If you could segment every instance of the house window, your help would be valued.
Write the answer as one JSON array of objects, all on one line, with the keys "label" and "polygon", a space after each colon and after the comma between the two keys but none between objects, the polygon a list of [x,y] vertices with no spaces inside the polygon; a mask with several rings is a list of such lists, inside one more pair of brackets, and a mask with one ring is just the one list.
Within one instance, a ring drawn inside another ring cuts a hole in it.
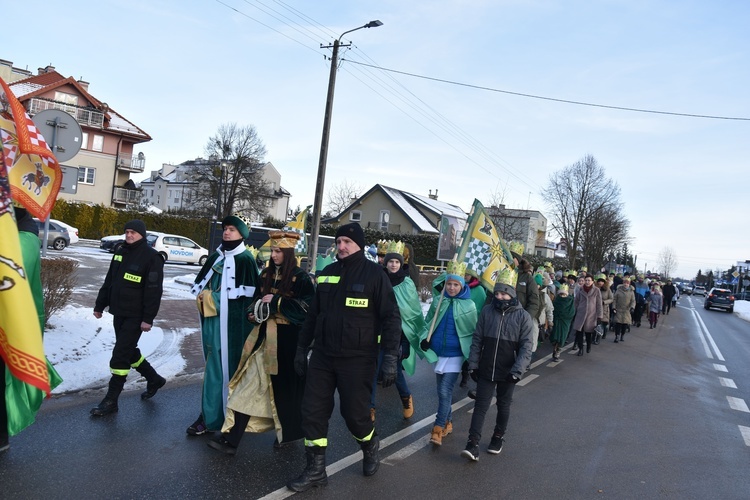
[{"label": "house window", "polygon": [[78,103],[78,96],[58,91],[56,90],[54,100],[56,101],[66,103],[64,104],[77,105]]},{"label": "house window", "polygon": [[88,149],[88,132],[82,132],[81,145],[81,149]]},{"label": "house window", "polygon": [[95,151],[102,152],[103,150],[104,136],[102,135],[96,135],[96,133],[93,137],[92,150]]},{"label": "house window", "polygon": [[153,197],[154,195],[154,191],[152,188],[150,191],[150,197],[154,198]]},{"label": "house window", "polygon": [[357,222],[361,221],[362,214],[361,211],[355,211],[357,210],[350,212],[350,221],[354,221]]},{"label": "house window", "polygon": [[93,185],[95,180],[95,169],[90,167],[78,167],[78,183]]},{"label": "house window", "polygon": [[381,210],[380,213],[380,217],[379,221],[380,225],[380,230],[383,231],[388,231],[389,227],[390,214],[389,210]]}]

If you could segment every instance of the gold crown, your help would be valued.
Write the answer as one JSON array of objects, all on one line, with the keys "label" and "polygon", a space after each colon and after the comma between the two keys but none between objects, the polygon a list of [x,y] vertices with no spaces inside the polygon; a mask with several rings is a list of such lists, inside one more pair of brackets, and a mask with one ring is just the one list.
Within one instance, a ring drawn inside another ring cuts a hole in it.
[{"label": "gold crown", "polygon": [[579,269],[584,272],[588,272],[588,268],[585,266],[583,266]]},{"label": "gold crown", "polygon": [[566,296],[569,292],[569,287],[567,284],[563,284],[559,287],[558,292],[560,294],[566,294]]},{"label": "gold crown", "polygon": [[454,260],[450,260],[446,266],[446,270],[447,274],[452,274],[457,276],[464,277],[466,273],[467,263],[463,262],[459,262]]},{"label": "gold crown", "polygon": [[547,268],[553,268],[553,266],[551,262],[548,261],[544,263],[544,267]]},{"label": "gold crown", "polygon": [[395,253],[399,254],[403,256],[404,254],[405,246],[402,241],[390,241],[387,248],[386,254]]},{"label": "gold crown", "polygon": [[520,242],[516,241],[511,241],[509,246],[512,253],[515,253],[519,255],[523,255],[524,251],[524,244]]},{"label": "gold crown", "polygon": [[516,271],[506,266],[499,274],[496,280],[496,283],[501,283],[515,288],[517,281],[518,275]]},{"label": "gold crown", "polygon": [[253,246],[247,246],[246,244],[246,249],[250,252],[253,257],[253,258],[257,258],[258,252],[259,254],[259,249],[257,249]]},{"label": "gold crown", "polygon": [[379,240],[377,243],[377,254],[380,255],[385,255],[387,252],[389,241],[387,240]]},{"label": "gold crown", "polygon": [[275,246],[281,248],[294,248],[301,237],[300,234],[292,231],[269,231],[270,245]]},{"label": "gold crown", "polygon": [[602,281],[607,281],[607,277],[603,274],[598,274],[595,279],[597,280],[595,281],[604,280]]},{"label": "gold crown", "polygon": [[566,270],[566,274],[565,272],[566,277],[568,276],[572,276],[577,277],[577,272],[574,270]]}]

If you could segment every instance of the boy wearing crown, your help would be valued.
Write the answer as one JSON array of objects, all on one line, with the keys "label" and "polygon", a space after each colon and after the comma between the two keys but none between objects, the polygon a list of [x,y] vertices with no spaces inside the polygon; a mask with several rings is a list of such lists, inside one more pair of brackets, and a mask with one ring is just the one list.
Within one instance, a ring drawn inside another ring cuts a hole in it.
[{"label": "boy wearing crown", "polygon": [[494,431],[487,452],[491,454],[499,454],[502,449],[515,386],[527,369],[531,359],[533,343],[534,319],[519,305],[516,293],[516,284],[517,276],[513,270],[506,268],[500,274],[494,288],[494,296],[491,304],[486,305],[482,310],[472,336],[469,360],[470,374],[477,383],[476,397],[467,444],[461,455],[473,461],[479,460],[479,443],[485,417],[495,391],[497,401],[497,415]]},{"label": "boy wearing crown", "polygon": [[425,320],[429,328],[424,330],[424,337],[420,344],[420,348],[424,353],[424,357],[431,363],[435,363],[434,371],[436,375],[438,402],[438,407],[430,441],[434,445],[442,445],[442,439],[451,433],[453,428],[451,408],[453,388],[461,371],[462,364],[469,356],[472,333],[477,320],[476,306],[471,299],[471,292],[465,282],[466,262],[448,261],[445,275],[441,275],[433,281],[433,299]]}]

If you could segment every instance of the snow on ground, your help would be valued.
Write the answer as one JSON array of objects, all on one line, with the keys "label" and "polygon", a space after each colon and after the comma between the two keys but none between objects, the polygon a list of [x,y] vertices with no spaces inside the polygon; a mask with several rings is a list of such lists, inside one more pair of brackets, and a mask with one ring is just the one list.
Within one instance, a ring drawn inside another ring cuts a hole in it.
[{"label": "snow on ground", "polygon": [[744,300],[735,301],[734,312],[736,314],[742,319],[746,321],[750,322],[750,301]]}]

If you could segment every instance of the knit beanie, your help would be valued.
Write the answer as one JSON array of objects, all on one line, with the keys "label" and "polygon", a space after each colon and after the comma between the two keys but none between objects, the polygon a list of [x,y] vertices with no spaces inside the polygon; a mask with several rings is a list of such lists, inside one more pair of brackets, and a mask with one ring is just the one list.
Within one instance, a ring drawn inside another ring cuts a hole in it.
[{"label": "knit beanie", "polygon": [[391,260],[393,259],[397,259],[403,267],[404,261],[404,256],[396,252],[392,252],[394,253],[386,253],[384,257],[383,263],[386,264]]},{"label": "knit beanie", "polygon": [[365,239],[363,229],[357,222],[353,222],[348,224],[343,225],[338,228],[335,234],[335,238],[342,236],[347,237],[353,241],[358,245],[360,249],[365,250]]},{"label": "knit beanie", "polygon": [[496,282],[494,286],[493,293],[500,292],[505,293],[509,295],[513,298],[517,297],[516,289],[508,284],[500,282]]},{"label": "knit beanie", "polygon": [[145,239],[147,235],[145,223],[141,220],[135,219],[127,222],[124,227],[124,230],[132,230],[140,234]]}]

